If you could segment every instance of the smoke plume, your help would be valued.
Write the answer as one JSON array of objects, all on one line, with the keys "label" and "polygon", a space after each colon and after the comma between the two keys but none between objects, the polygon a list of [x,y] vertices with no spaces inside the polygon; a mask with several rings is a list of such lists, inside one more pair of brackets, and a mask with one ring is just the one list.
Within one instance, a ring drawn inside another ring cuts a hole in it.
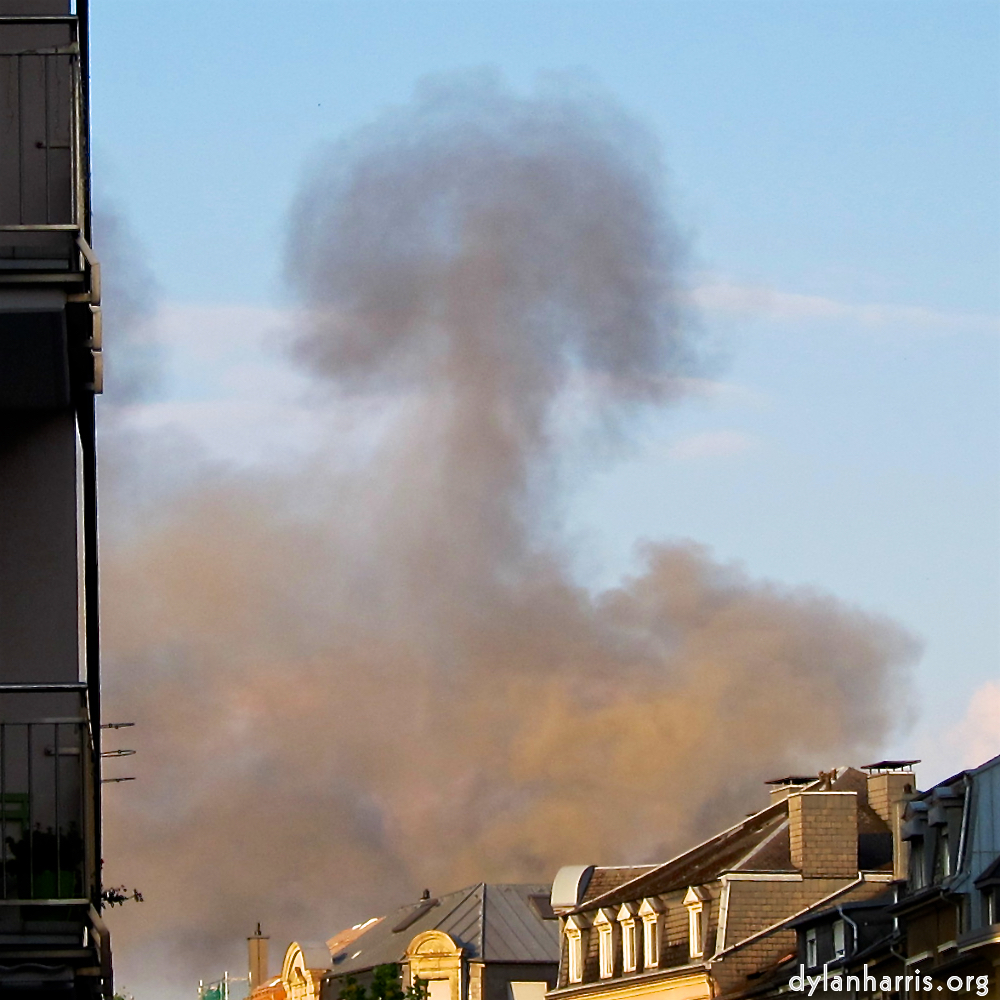
[{"label": "smoke plume", "polygon": [[297,471],[276,477],[266,469],[210,476],[149,518],[143,530],[107,540],[104,575],[108,710],[138,723],[140,780],[108,805],[108,878],[134,882],[149,900],[116,924],[119,968],[149,996],[240,966],[244,938],[260,920],[278,948],[291,938],[318,939],[432,888],[436,893],[478,880],[549,879],[561,863],[626,863],[660,858],[762,802],[761,778],[849,761],[876,748],[892,722],[888,692],[916,646],[896,625],[816,592],[756,582],[692,542],[645,545],[637,575],[597,595],[575,581],[558,522],[566,425],[586,426],[589,445],[607,455],[641,409],[669,402],[697,361],[679,291],[679,241],[666,214],[659,151],[640,127],[605,97],[557,82],[529,97],[514,96],[488,75],[426,83],[411,103],[336,145],[315,163],[294,207],[287,271],[304,307],[293,350],[324,391],[357,416],[363,448],[336,441]]}]

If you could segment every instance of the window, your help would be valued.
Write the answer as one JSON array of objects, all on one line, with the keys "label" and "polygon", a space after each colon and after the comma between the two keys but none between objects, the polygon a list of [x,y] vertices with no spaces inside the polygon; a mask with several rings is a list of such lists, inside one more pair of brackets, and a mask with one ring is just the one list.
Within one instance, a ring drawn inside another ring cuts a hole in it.
[{"label": "window", "polygon": [[659,921],[657,916],[653,914],[652,918],[644,919],[644,963],[646,968],[656,968],[659,963],[660,942],[659,935]]},{"label": "window", "polygon": [[701,957],[703,953],[702,940],[702,918],[703,912],[701,906],[693,906],[689,908],[689,953],[692,958]]},{"label": "window", "polygon": [[427,982],[427,994],[428,1000],[451,1000],[451,981],[448,979],[434,979]]},{"label": "window", "polygon": [[641,904],[638,911],[643,923],[643,966],[647,969],[657,968],[660,960],[660,906],[654,899],[646,898]]},{"label": "window", "polygon": [[606,911],[601,910],[593,922],[598,931],[599,937],[599,974],[602,979],[612,978],[614,974],[615,961],[614,946],[614,926]]},{"label": "window", "polygon": [[810,928],[806,931],[805,938],[805,948],[806,952],[805,961],[807,968],[814,968],[819,964],[818,951],[818,940],[816,928]]},{"label": "window", "polygon": [[925,887],[926,883],[924,856],[924,841],[922,837],[915,837],[910,840],[910,890],[917,890]]},{"label": "window", "polygon": [[683,902],[688,911],[689,945],[689,954],[692,959],[701,958],[704,952],[704,945],[705,929],[703,915],[704,902],[709,898],[705,889],[688,888]]},{"label": "window", "polygon": [[580,983],[583,978],[583,949],[582,930],[571,917],[567,922],[565,931],[567,942],[567,978],[570,983]]},{"label": "window", "polygon": [[997,891],[996,886],[982,891],[982,903],[984,924],[991,925],[998,922]]},{"label": "window", "polygon": [[622,932],[622,972],[635,972],[639,964],[639,948],[635,933],[635,903],[625,903],[618,909],[618,922],[621,926]]},{"label": "window", "polygon": [[833,941],[834,959],[840,959],[844,957],[846,953],[846,936],[845,932],[846,926],[844,920],[837,920],[833,925]]},{"label": "window", "polygon": [[635,928],[634,920],[631,919],[622,923],[623,972],[635,972],[637,963],[637,954]]},{"label": "window", "polygon": [[612,931],[610,926],[599,926],[599,969],[601,978],[611,978],[614,973],[614,961]]},{"label": "window", "polygon": [[934,869],[934,881],[936,882],[948,877],[951,873],[951,863],[948,833],[947,828],[942,828],[937,838]]}]

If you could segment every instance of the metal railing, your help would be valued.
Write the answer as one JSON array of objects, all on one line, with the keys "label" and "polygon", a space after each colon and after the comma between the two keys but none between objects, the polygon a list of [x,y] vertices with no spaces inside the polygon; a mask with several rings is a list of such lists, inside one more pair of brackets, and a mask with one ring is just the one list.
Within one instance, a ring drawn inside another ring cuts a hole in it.
[{"label": "metal railing", "polygon": [[85,903],[93,897],[95,871],[92,798],[95,774],[95,761],[86,706],[86,685],[82,683],[58,684],[0,684],[0,904],[29,901]]}]

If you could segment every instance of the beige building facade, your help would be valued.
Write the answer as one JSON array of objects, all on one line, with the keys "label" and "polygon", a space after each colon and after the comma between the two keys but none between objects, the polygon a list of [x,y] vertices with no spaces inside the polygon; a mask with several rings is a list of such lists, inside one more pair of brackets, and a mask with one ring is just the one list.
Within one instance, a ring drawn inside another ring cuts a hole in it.
[{"label": "beige building facade", "polygon": [[559,979],[548,1000],[637,1000],[648,997],[693,1000],[742,995],[754,982],[795,955],[798,941],[792,923],[812,910],[878,895],[892,882],[901,849],[898,814],[913,789],[913,772],[900,772],[890,780],[848,767],[817,776],[793,776],[772,782],[771,803],[741,822],[664,864],[623,868],[575,867],[562,870],[554,881],[551,904],[562,925]]}]

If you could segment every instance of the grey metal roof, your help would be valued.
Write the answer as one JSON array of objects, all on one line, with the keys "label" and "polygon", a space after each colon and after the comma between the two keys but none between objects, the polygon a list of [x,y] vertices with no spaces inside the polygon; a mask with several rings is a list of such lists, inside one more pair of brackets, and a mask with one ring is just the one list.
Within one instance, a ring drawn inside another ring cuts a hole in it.
[{"label": "grey metal roof", "polygon": [[549,885],[531,886],[511,884],[484,884],[482,888],[484,923],[482,949],[485,961],[510,962],[538,962],[557,961],[559,956],[558,921],[543,919],[529,897],[536,894],[548,900]]},{"label": "grey metal roof", "polygon": [[[419,934],[428,930],[441,930],[463,948],[467,957],[493,962],[557,962],[559,955],[558,923],[553,920],[544,920],[531,899],[532,895],[548,899],[550,886],[546,884],[508,884],[480,883],[437,898],[437,905],[428,908],[425,900],[409,904],[375,924],[333,957],[332,975],[339,976],[362,973],[382,964],[402,962],[409,943]],[[416,917],[411,924],[407,917]]]},{"label": "grey metal roof", "polygon": [[304,968],[316,970],[325,970],[330,968],[330,952],[323,942],[298,942],[303,955]]}]

